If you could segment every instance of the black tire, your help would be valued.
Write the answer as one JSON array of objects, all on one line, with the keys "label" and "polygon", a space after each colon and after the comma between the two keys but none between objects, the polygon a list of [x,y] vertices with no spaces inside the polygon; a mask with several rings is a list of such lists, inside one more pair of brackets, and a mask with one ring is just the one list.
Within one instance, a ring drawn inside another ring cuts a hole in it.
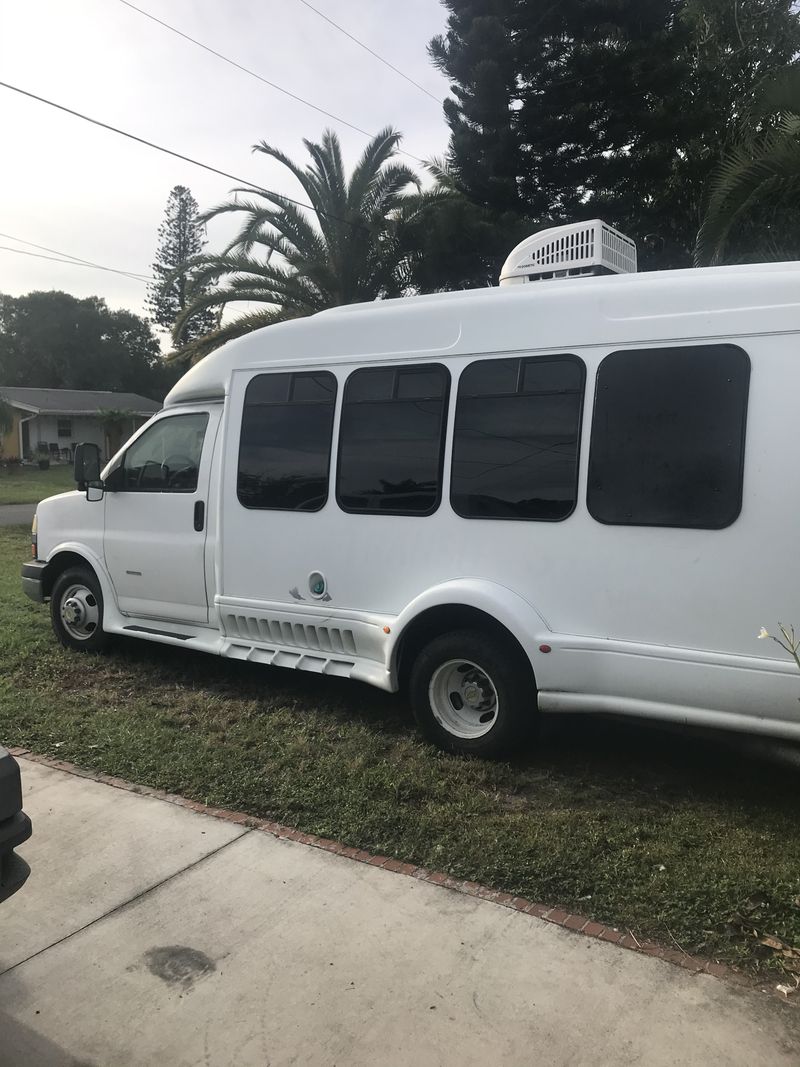
[{"label": "black tire", "polygon": [[[409,692],[412,709],[419,728],[425,737],[443,750],[453,753],[493,758],[507,756],[520,749],[534,735],[536,720],[536,692],[532,670],[519,649],[495,634],[478,630],[460,630],[440,635],[431,641],[418,655],[411,670]],[[468,736],[471,730],[480,736]]]},{"label": "black tire", "polygon": [[83,652],[98,652],[105,648],[109,641],[109,635],[103,631],[103,600],[101,588],[94,572],[88,567],[77,566],[66,570],[56,579],[51,592],[51,619],[54,632],[61,643],[67,648]]}]

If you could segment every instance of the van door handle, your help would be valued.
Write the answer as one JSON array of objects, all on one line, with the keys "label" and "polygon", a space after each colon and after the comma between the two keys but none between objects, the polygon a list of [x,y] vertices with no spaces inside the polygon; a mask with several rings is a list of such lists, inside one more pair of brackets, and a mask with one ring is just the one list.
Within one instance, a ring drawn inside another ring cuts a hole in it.
[{"label": "van door handle", "polygon": [[194,506],[194,527],[195,531],[202,531],[204,527],[204,518],[205,506],[203,500],[198,500]]}]

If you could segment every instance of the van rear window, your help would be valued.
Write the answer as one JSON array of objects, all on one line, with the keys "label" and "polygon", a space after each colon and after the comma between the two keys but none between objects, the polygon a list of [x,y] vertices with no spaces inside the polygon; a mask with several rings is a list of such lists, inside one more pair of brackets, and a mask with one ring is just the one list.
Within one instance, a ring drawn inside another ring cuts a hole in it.
[{"label": "van rear window", "polygon": [[246,508],[299,511],[318,511],[327,501],[332,432],[337,383],[334,375],[328,372],[262,374],[253,378],[248,385],[245,396],[239,454],[237,490],[239,500]]},{"label": "van rear window", "polygon": [[598,368],[588,476],[587,503],[591,515],[601,523],[614,524],[718,529],[733,523],[741,510],[745,427],[750,368],[749,356],[738,346],[723,344],[620,351],[607,355]]}]

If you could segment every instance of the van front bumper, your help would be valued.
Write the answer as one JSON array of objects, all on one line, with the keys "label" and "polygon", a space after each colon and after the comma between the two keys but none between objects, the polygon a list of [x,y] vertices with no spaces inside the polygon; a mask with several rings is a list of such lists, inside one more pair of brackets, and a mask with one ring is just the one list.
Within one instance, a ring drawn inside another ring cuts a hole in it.
[{"label": "van front bumper", "polygon": [[31,599],[38,603],[44,602],[44,571],[47,565],[45,561],[36,561],[23,563],[21,570],[22,591]]}]

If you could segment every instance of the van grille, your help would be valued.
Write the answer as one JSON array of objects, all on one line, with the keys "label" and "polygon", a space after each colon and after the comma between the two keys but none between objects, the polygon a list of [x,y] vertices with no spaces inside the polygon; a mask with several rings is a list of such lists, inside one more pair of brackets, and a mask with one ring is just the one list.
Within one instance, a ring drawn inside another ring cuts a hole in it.
[{"label": "van grille", "polygon": [[352,630],[335,627],[319,626],[226,613],[225,617],[226,627],[230,635],[275,646],[300,648],[335,653],[357,654],[355,638]]}]

